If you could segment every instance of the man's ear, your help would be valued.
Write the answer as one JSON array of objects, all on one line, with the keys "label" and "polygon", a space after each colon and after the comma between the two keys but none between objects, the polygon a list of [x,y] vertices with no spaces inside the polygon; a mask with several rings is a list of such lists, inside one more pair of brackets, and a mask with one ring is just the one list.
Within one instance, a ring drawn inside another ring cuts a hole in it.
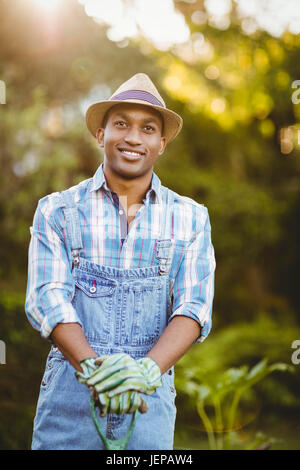
[{"label": "man's ear", "polygon": [[99,144],[99,146],[103,148],[104,146],[104,129],[102,128],[98,128],[96,132],[96,137],[97,141]]},{"label": "man's ear", "polygon": [[159,153],[159,155],[162,155],[165,149],[166,145],[166,141],[165,137],[162,137],[161,140],[160,148]]}]

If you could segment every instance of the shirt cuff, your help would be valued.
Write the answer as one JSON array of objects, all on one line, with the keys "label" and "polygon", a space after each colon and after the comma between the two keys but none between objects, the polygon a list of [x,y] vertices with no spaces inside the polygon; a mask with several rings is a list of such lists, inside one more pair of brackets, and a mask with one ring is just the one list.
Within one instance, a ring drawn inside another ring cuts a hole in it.
[{"label": "shirt cuff", "polygon": [[205,319],[201,320],[201,316],[199,313],[199,305],[190,303],[191,304],[185,304],[175,310],[168,320],[168,324],[175,316],[184,316],[192,319],[198,323],[200,327],[200,334],[197,339],[192,342],[194,343],[200,343],[204,341],[208,335],[211,329],[211,316],[209,316],[209,320]]},{"label": "shirt cuff", "polygon": [[59,310],[56,316],[54,312],[49,315],[45,316],[41,324],[40,333],[43,338],[50,340],[50,336],[55,327],[60,323],[78,323],[82,327],[83,327],[82,323],[79,319],[74,308],[71,303],[69,304],[59,305]]}]

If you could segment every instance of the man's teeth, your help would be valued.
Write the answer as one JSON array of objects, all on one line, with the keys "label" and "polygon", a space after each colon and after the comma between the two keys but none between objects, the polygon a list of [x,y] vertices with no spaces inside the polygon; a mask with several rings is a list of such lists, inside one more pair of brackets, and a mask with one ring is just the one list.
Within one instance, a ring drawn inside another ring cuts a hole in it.
[{"label": "man's teeth", "polygon": [[134,156],[142,156],[142,154],[140,153],[133,152],[122,150],[122,153]]}]

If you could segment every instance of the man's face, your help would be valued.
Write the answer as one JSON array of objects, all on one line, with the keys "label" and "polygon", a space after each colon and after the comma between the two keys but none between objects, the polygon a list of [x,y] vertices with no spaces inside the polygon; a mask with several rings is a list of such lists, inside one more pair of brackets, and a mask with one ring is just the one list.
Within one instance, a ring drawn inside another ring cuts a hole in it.
[{"label": "man's face", "polygon": [[157,159],[163,152],[166,146],[165,139],[162,135],[162,118],[159,112],[154,109],[144,105],[129,103],[122,103],[111,108],[106,117],[106,126],[97,130],[97,139],[101,147],[104,147],[104,169],[108,171],[111,176],[115,175],[128,180],[147,175],[152,172],[154,164]]}]

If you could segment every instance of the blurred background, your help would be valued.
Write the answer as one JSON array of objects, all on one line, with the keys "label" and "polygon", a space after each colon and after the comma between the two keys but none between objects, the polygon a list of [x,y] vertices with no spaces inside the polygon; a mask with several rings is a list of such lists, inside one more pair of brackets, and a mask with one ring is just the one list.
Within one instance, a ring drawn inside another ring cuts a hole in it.
[{"label": "blurred background", "polygon": [[29,324],[24,311],[30,226],[39,199],[52,192],[62,190],[92,176],[102,161],[102,154],[85,126],[84,115],[89,104],[108,97],[124,81],[137,72],[146,72],[156,84],[168,106],[183,116],[184,129],[158,161],[155,170],[164,185],[207,206],[209,211],[217,263],[212,331],[204,343],[194,345],[176,366],[177,414],[175,449],[267,448],[271,449],[299,449],[300,421],[300,357],[293,342],[300,339],[299,251],[300,180],[300,4],[296,0],[54,0],[0,0],[0,209],[1,223],[0,338],[3,342],[0,370],[0,449],[30,449],[32,424],[46,357],[50,346]]}]

